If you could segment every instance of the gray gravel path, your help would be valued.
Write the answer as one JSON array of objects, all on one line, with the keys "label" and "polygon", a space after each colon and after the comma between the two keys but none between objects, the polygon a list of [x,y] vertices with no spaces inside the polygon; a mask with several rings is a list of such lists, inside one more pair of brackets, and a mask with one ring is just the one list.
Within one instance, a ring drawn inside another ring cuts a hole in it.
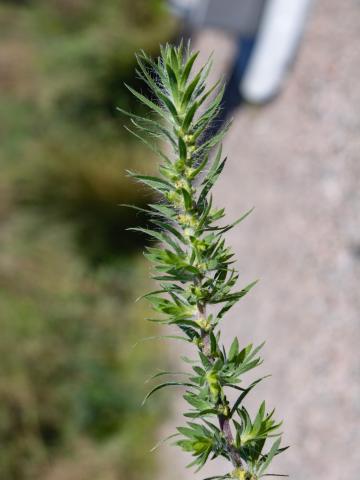
[{"label": "gray gravel path", "polygon": [[[317,0],[296,67],[283,94],[269,106],[262,108],[243,107],[237,114],[224,149],[231,159],[216,189],[217,204],[226,206],[229,219],[233,219],[253,205],[257,208],[250,218],[229,235],[229,242],[237,253],[242,284],[259,277],[262,281],[228,316],[224,324],[224,339],[227,344],[235,334],[245,343],[267,341],[263,353],[265,362],[261,372],[274,374],[258,390],[251,400],[254,406],[263,398],[268,399],[269,407],[276,406],[278,415],[284,419],[285,440],[292,448],[277,461],[276,471],[289,474],[293,480],[355,480],[359,478],[360,460],[360,192],[359,134],[360,130],[360,2],[355,0]],[[182,468],[188,459],[172,447],[165,447],[161,453],[167,457],[161,478],[175,480],[196,479],[205,477]],[[214,462],[205,474],[219,472],[218,465]],[[175,417],[163,430],[171,431],[176,421]],[[174,411],[181,411],[181,402],[176,402]]]}]

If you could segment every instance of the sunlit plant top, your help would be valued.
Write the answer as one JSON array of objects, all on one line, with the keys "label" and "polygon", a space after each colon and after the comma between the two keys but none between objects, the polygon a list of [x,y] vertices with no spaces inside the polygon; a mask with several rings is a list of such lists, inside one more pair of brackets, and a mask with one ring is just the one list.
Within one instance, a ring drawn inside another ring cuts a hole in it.
[{"label": "sunlit plant top", "polygon": [[[265,476],[285,476],[273,473],[270,467],[274,457],[283,451],[279,429],[281,424],[274,419],[274,411],[268,411],[263,401],[254,417],[250,415],[244,403],[249,393],[265,377],[246,383],[246,373],[262,364],[259,352],[262,346],[241,346],[236,336],[228,349],[221,344],[221,323],[226,313],[255,286],[255,281],[237,291],[238,273],[234,266],[234,255],[225,242],[224,234],[243,220],[251,211],[244,214],[233,223],[224,224],[225,209],[214,207],[211,191],[225,165],[226,159],[222,158],[221,142],[228,128],[228,124],[215,134],[212,128],[220,111],[224,88],[220,81],[208,89],[206,81],[211,65],[210,60],[195,73],[194,65],[198,55],[182,44],[177,47],[167,45],[161,49],[161,56],[156,61],[143,52],[137,55],[138,67],[137,74],[145,83],[151,93],[148,97],[128,87],[137,99],[150,109],[149,116],[141,117],[129,113],[133,133],[160,156],[159,176],[147,176],[129,172],[134,178],[157,192],[161,198],[160,203],[150,204],[148,211],[152,225],[149,229],[137,228],[155,240],[154,245],[146,248],[145,256],[153,263],[153,278],[159,283],[159,289],[146,295],[157,315],[151,321],[178,327],[180,334],[166,337],[192,343],[197,356],[192,359],[184,358],[185,368],[180,377],[155,386],[145,400],[158,390],[170,386],[181,386],[185,388],[184,398],[189,406],[184,415],[187,420],[172,437],[177,445],[194,457],[189,466],[195,466],[199,471],[209,459],[223,457],[230,462],[229,473],[209,478],[214,479],[236,478],[242,480],[255,480]],[[229,402],[227,391],[234,388],[239,395],[233,404]],[[169,145],[162,151],[157,143],[159,139]],[[173,374],[164,371],[156,374],[154,378]]]}]

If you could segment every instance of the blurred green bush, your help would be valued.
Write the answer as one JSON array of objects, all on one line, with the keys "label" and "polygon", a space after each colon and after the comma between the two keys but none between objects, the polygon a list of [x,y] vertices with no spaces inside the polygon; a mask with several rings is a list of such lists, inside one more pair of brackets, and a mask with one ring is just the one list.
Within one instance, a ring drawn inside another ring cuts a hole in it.
[{"label": "blurred green bush", "polygon": [[[137,247],[133,236],[131,242],[124,234],[124,226],[138,221],[130,211],[117,205],[132,202],[140,206],[145,203],[144,192],[137,189],[123,174],[125,168],[139,168],[150,171],[153,162],[149,153],[134,143],[122,128],[125,119],[115,110],[117,105],[133,110],[139,108],[124,87],[124,82],[134,85],[138,82],[134,73],[134,51],[145,46],[148,52],[157,53],[159,43],[171,34],[173,25],[164,10],[162,1],[156,0],[32,0],[25,2],[5,2],[0,0],[0,136],[2,143],[2,167],[11,178],[11,197],[17,203],[33,204],[48,211],[50,218],[71,220],[76,228],[82,250],[96,262],[119,255],[126,248]],[[83,249],[83,237],[90,239]],[[96,241],[91,233],[96,227]]]},{"label": "blurred green bush", "polygon": [[[136,338],[149,334],[147,323],[138,321],[145,315],[133,302],[135,294],[144,282],[143,268],[139,260],[102,267],[95,271],[89,268],[76,253],[70,233],[63,226],[48,228],[42,219],[27,215],[19,215],[3,227],[0,236],[0,330],[1,373],[0,378],[0,478],[12,480],[26,478],[51,479],[57,461],[66,457],[70,451],[74,464],[83,453],[84,447],[93,449],[96,454],[96,462],[101,462],[101,457],[112,444],[113,458],[106,457],[106,469],[113,468],[115,473],[110,478],[121,478],[120,472],[132,472],[134,459],[146,455],[150,446],[147,429],[156,420],[156,412],[138,409],[144,391],[139,388],[139,374],[143,379],[156,362],[156,355],[148,349],[140,348],[131,350]],[[86,478],[94,478],[88,472]]]},{"label": "blurred green bush", "polygon": [[148,451],[154,439],[154,426],[158,420],[160,405],[138,410],[142,395],[141,381],[157,363],[156,352],[146,343],[132,352],[131,346],[139,337],[148,335],[142,307],[133,305],[134,298],[143,291],[144,267],[138,254],[139,238],[125,232],[126,227],[139,222],[131,210],[118,207],[122,203],[145,204],[148,194],[135,186],[122,174],[126,168],[152,171],[152,158],[126,135],[122,127],[124,120],[114,111],[117,105],[133,110],[137,109],[123,87],[123,81],[134,85],[134,51],[144,47],[155,54],[159,43],[170,35],[174,26],[163,9],[163,1],[157,0],[0,0],[0,137],[2,145],[0,187],[0,443],[0,480],[129,480],[146,479],[151,466]]}]

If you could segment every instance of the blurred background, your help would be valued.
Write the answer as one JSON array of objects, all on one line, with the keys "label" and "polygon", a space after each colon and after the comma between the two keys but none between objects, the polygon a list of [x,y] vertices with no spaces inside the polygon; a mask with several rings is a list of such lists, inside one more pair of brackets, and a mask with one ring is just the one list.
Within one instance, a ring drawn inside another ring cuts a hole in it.
[{"label": "blurred background", "polygon": [[126,227],[142,222],[141,218],[118,204],[131,203],[141,207],[151,199],[150,194],[135,189],[124,174],[126,167],[150,171],[156,165],[149,152],[127,135],[115,106],[133,110],[139,108],[122,85],[126,82],[136,86],[134,52],[142,47],[156,56],[160,43],[171,37],[174,23],[159,0],[17,0],[1,0],[0,5],[0,135],[1,139],[0,220],[0,480],[107,480],[151,478],[153,459],[148,452],[155,442],[160,406],[155,404],[139,409],[145,391],[144,381],[162,361],[147,343],[132,351],[132,345],[140,338],[157,333],[145,320],[145,306],[134,305],[135,298],[147,288],[148,267],[144,265],[140,251],[142,240],[125,231]]},{"label": "blurred background", "polygon": [[148,267],[141,254],[144,239],[124,229],[147,220],[118,204],[146,205],[151,195],[130,182],[124,174],[126,168],[150,172],[156,168],[156,159],[122,129],[126,119],[116,112],[116,105],[136,112],[140,108],[123,87],[124,82],[143,89],[134,75],[134,52],[141,48],[156,56],[160,43],[190,37],[204,59],[214,51],[213,79],[222,74],[228,81],[221,121],[231,115],[235,121],[224,147],[230,159],[216,191],[217,204],[227,207],[229,219],[255,205],[255,213],[228,238],[237,255],[243,283],[261,277],[260,284],[225,321],[224,340],[227,344],[236,333],[242,342],[266,340],[264,371],[274,375],[251,399],[255,404],[263,396],[284,420],[285,442],[292,446],[275,467],[295,480],[354,480],[360,466],[360,362],[358,352],[360,341],[360,165],[357,157],[359,144],[360,4],[355,0],[163,0],[0,0],[0,162],[0,480],[81,480],[196,479],[218,472],[224,466],[215,464],[196,476],[184,467],[189,459],[165,445],[156,456],[148,452],[160,437],[173,432],[183,408],[177,396],[162,395],[142,409],[138,408],[147,389],[142,382],[160,366],[175,364],[182,351],[145,342],[132,349],[137,339],[159,333],[144,321],[147,305],[134,299],[149,289]]}]

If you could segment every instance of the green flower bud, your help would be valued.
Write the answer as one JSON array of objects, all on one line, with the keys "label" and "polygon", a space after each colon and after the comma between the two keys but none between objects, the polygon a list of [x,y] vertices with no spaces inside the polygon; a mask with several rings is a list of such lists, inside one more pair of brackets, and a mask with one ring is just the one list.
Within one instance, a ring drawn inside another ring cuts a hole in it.
[{"label": "green flower bud", "polygon": [[185,162],[182,160],[177,160],[174,165],[177,172],[182,173],[184,171],[185,167]]},{"label": "green flower bud", "polygon": [[201,271],[205,272],[207,269],[207,264],[204,262],[200,263],[197,266],[197,268]]},{"label": "green flower bud", "polygon": [[183,226],[194,228],[196,228],[198,225],[198,221],[193,215],[189,214],[179,214],[177,218],[179,223]]},{"label": "green flower bud", "polygon": [[203,330],[207,331],[209,327],[209,323],[207,319],[204,317],[200,317],[196,322],[200,327]]},{"label": "green flower bud", "polygon": [[194,230],[191,228],[186,228],[183,233],[186,238],[188,238],[194,235]]},{"label": "green flower bud", "polygon": [[219,414],[224,416],[227,417],[229,416],[230,411],[228,405],[219,405],[217,410]]},{"label": "green flower bud", "polygon": [[248,472],[242,468],[236,468],[232,473],[232,478],[234,478],[240,480],[257,480],[257,477],[249,472]]},{"label": "green flower bud", "polygon": [[185,174],[187,178],[191,178],[193,174],[195,171],[195,169],[191,167],[187,167],[185,170]]},{"label": "green flower bud", "polygon": [[210,393],[212,400],[216,403],[218,400],[220,395],[221,389],[221,387],[218,378],[217,373],[211,370],[211,371],[206,374],[206,379],[209,387]]},{"label": "green flower bud", "polygon": [[178,196],[175,192],[171,191],[166,193],[166,197],[169,202],[174,203],[176,200]]},{"label": "green flower bud", "polygon": [[189,190],[189,186],[186,180],[184,179],[180,179],[175,182],[175,187],[177,190],[186,189],[184,190]]},{"label": "green flower bud", "polygon": [[200,240],[195,238],[193,242],[193,244],[197,249],[200,252],[204,252],[202,251],[206,250],[207,245],[205,241],[204,240]]}]

